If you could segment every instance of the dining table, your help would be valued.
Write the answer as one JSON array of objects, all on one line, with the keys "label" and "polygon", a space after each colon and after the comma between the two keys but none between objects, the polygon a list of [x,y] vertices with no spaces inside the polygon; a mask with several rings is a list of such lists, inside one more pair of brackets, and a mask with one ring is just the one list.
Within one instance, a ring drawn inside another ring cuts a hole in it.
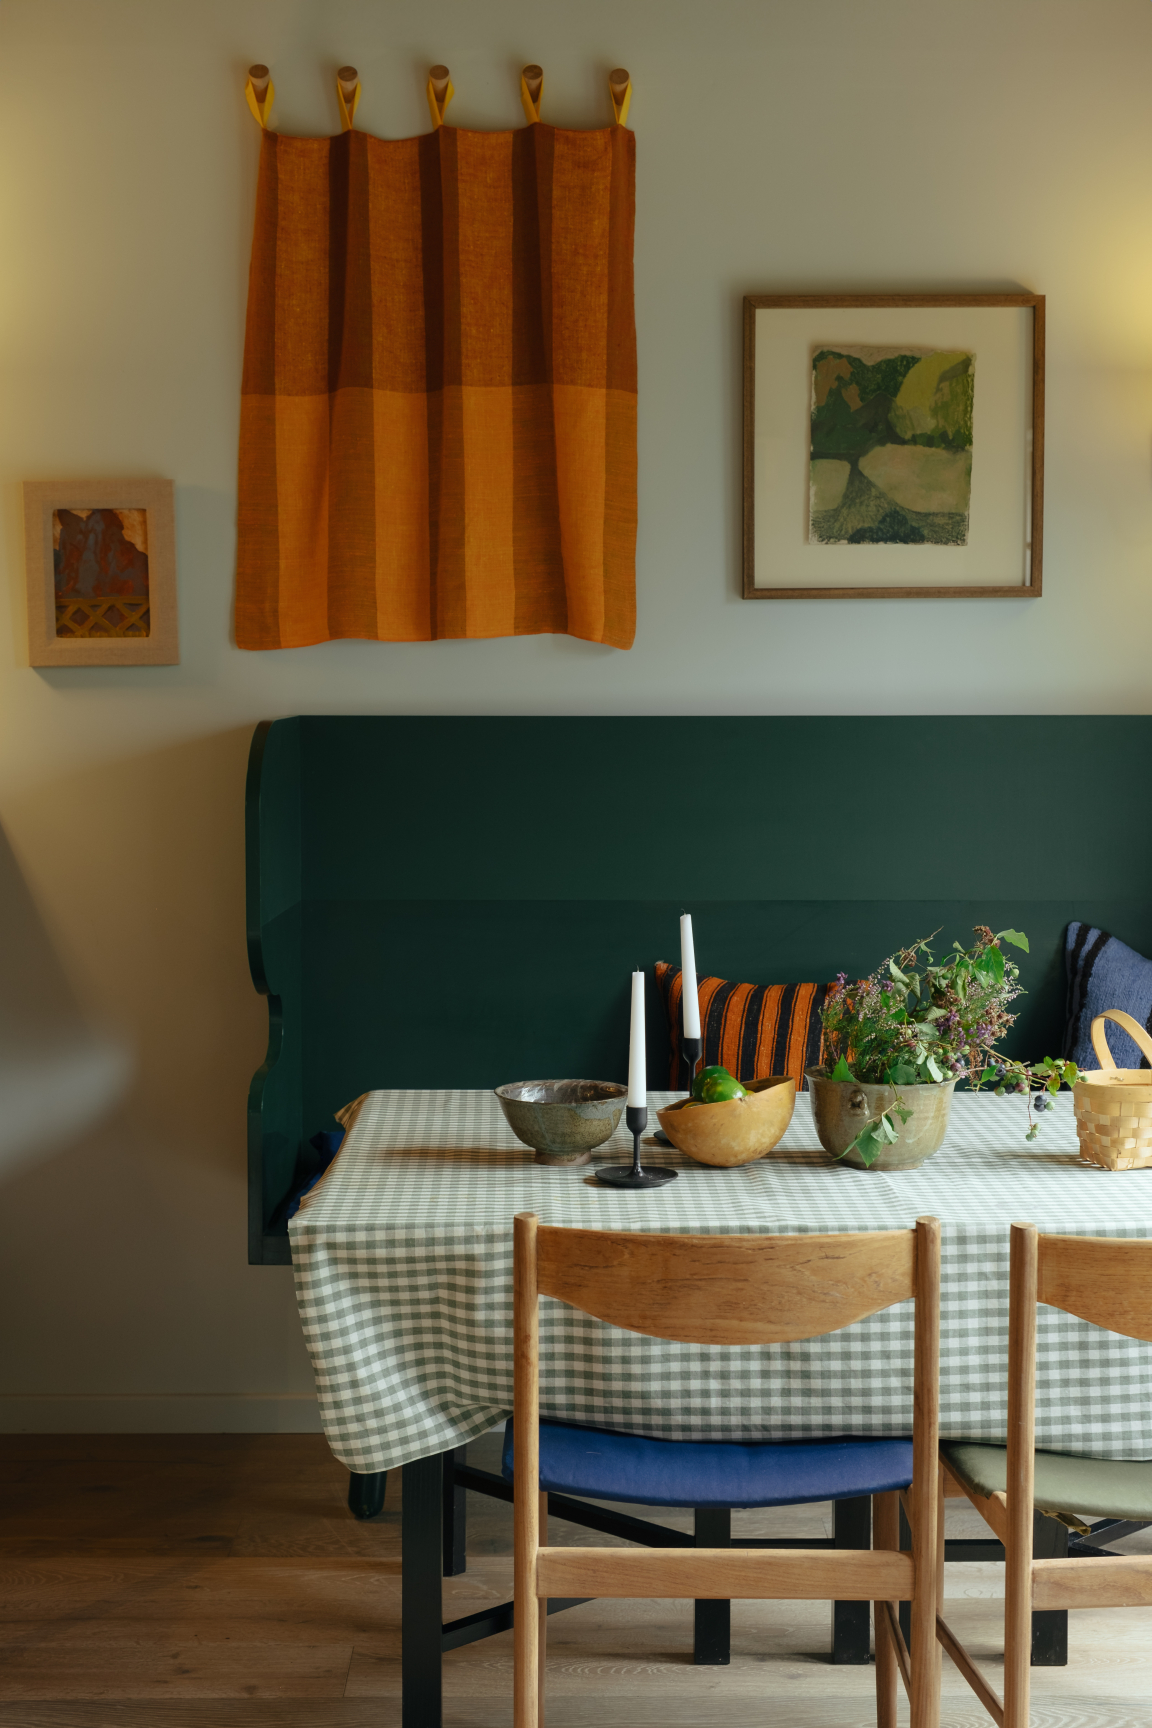
[{"label": "dining table", "polygon": [[[1071,1094],[1052,1099],[1031,1142],[1026,1098],[959,1092],[940,1151],[915,1170],[861,1169],[829,1157],[816,1136],[808,1093],[800,1093],[786,1134],[767,1155],[736,1168],[708,1167],[652,1140],[656,1110],[679,1095],[651,1093],[643,1159],[676,1169],[675,1182],[634,1192],[600,1183],[597,1168],[631,1159],[631,1137],[622,1125],[582,1168],[544,1165],[513,1135],[490,1091],[397,1089],[367,1093],[339,1113],[347,1135],[327,1173],[304,1197],[289,1227],[299,1312],[316,1379],[322,1428],[336,1457],[361,1478],[403,1466],[404,1728],[433,1728],[440,1715],[441,1653],[509,1623],[511,1610],[441,1626],[441,1573],[463,1568],[462,1529],[450,1528],[469,1485],[500,1493],[467,1467],[462,1448],[509,1417],[512,1406],[512,1227],[515,1214],[533,1211],[544,1224],[600,1229],[706,1233],[816,1233],[906,1228],[928,1214],[942,1223],[941,1437],[1003,1443],[1006,1436],[1009,1226],[1019,1220],[1059,1233],[1152,1238],[1152,1170],[1108,1171],[1080,1160]],[[677,1440],[783,1441],[805,1438],[906,1435],[912,1430],[913,1304],[900,1303],[836,1333],[784,1345],[727,1347],[677,1343],[617,1329],[552,1299],[541,1300],[541,1413],[544,1418]],[[1038,1321],[1037,1445],[1098,1458],[1152,1459],[1152,1347],[1043,1306]],[[867,1503],[839,1503],[833,1540],[844,1546],[868,1546]],[[857,1647],[867,1660],[867,1604],[840,1605]],[[578,1520],[613,1529],[609,1514]]]}]

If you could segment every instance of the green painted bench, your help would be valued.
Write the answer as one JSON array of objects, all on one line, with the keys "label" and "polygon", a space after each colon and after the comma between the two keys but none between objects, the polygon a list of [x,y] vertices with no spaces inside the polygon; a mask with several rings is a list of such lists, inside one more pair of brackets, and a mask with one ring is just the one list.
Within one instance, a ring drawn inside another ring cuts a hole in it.
[{"label": "green painted bench", "polygon": [[[678,957],[678,912],[694,912],[699,970],[764,983],[864,974],[896,945],[942,926],[942,940],[967,939],[975,922],[1024,929],[1031,941],[1011,1051],[1036,1056],[1060,1050],[1064,1016],[1063,929],[1071,918],[1103,925],[1143,952],[1152,951],[1152,717],[476,718],[297,717],[259,725],[253,740],[247,790],[248,940],[253,980],[269,1001],[270,1047],[249,1094],[250,1261],[288,1264],[287,1205],[316,1160],[307,1142],[348,1100],[373,1087],[481,1087],[543,1075],[626,1077],[629,971]],[[667,1086],[667,1033],[652,989],[648,1043],[651,1087]]]}]

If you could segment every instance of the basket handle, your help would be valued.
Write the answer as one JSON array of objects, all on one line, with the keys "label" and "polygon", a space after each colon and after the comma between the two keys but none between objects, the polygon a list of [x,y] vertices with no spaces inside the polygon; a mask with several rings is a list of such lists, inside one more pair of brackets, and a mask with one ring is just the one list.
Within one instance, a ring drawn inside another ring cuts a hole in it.
[{"label": "basket handle", "polygon": [[1108,1046],[1104,1030],[1104,1020],[1111,1020],[1120,1025],[1136,1043],[1144,1055],[1152,1062],[1152,1040],[1147,1032],[1134,1018],[1124,1011],[1111,1009],[1104,1011],[1093,1019],[1091,1027],[1091,1039],[1093,1047],[1102,1069],[1115,1069],[1117,1065]]}]

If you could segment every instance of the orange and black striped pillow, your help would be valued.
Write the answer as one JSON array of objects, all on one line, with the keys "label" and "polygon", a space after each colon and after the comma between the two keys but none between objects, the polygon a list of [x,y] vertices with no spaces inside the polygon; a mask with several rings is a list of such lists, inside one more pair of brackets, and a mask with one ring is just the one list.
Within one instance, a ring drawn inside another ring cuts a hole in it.
[{"label": "orange and black striped pillow", "polygon": [[[720,1064],[744,1084],[774,1074],[789,1074],[803,1090],[805,1068],[820,1063],[822,1035],[821,1011],[830,986],[825,983],[762,985],[729,982],[716,977],[701,977],[698,982],[704,1066]],[[656,978],[667,1009],[670,1041],[670,1086],[674,1091],[683,1088],[680,1054],[681,970],[662,961],[656,964]]]}]

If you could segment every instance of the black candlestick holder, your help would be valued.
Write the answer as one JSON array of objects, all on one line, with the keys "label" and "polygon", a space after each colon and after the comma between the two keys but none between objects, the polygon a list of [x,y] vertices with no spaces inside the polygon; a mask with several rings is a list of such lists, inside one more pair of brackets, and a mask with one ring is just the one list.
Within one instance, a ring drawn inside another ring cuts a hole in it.
[{"label": "black candlestick holder", "polygon": [[[687,1081],[686,1090],[690,1096],[697,1063],[701,1055],[702,1042],[701,1038],[687,1038],[682,1036],[680,1045],[681,1059],[687,1070]],[[654,1133],[655,1141],[663,1146],[672,1146],[672,1142],[661,1128]]]},{"label": "black candlestick holder", "polygon": [[648,1114],[646,1106],[640,1107],[626,1106],[626,1126],[633,1136],[633,1160],[631,1166],[615,1165],[598,1167],[596,1173],[599,1181],[615,1187],[634,1190],[658,1187],[678,1178],[678,1171],[667,1167],[641,1168],[640,1151],[640,1138],[647,1124]]}]

